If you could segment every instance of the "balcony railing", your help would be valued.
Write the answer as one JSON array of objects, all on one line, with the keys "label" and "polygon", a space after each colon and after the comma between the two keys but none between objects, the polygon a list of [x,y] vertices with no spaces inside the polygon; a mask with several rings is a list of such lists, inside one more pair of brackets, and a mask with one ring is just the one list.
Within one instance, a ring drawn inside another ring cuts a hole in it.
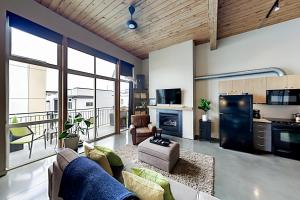
[{"label": "balcony railing", "polygon": [[[15,127],[29,126],[34,133],[41,133],[45,130],[54,129],[58,127],[58,113],[55,111],[48,111],[44,112],[40,112],[22,113],[17,113],[9,114],[9,128]],[[105,126],[114,124],[114,107],[102,107],[100,108],[96,108],[96,121],[97,127]],[[84,119],[88,119],[95,116],[94,109],[77,109],[75,110],[68,110],[68,114],[71,119],[77,115],[75,114],[81,113]]]}]

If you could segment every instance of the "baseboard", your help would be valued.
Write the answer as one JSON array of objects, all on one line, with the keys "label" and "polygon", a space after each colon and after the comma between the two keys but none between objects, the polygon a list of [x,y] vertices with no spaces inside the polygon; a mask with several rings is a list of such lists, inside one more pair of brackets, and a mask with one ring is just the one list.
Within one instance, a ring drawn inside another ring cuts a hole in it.
[{"label": "baseboard", "polygon": [[0,177],[5,176],[7,173],[7,171],[0,171]]},{"label": "baseboard", "polygon": [[211,142],[214,143],[219,143],[220,139],[218,138],[211,138]]},{"label": "baseboard", "polygon": [[[213,143],[219,143],[220,139],[219,141],[219,138],[211,138],[210,142]],[[194,140],[199,140],[200,138],[200,136],[198,135],[194,135]]]}]

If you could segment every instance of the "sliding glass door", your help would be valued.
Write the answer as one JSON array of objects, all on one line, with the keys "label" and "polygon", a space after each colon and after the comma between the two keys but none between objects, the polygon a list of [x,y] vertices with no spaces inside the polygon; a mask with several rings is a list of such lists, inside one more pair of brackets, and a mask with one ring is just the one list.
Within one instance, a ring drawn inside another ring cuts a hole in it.
[{"label": "sliding glass door", "polygon": [[91,127],[87,128],[85,132],[79,135],[82,141],[93,141],[127,129],[129,124],[130,108],[130,88],[133,72],[133,65],[80,43],[28,20],[8,12],[9,26],[8,31],[8,58],[9,64],[5,66],[8,72],[7,93],[6,99],[8,103],[7,129],[5,142],[9,148],[5,160],[9,160],[9,169],[55,154],[62,143],[58,141],[59,134],[63,129],[63,124],[68,120],[73,120],[78,113],[91,122]]},{"label": "sliding glass door", "polygon": [[129,82],[121,81],[120,84],[120,127],[121,131],[127,130],[129,126],[129,108],[130,98],[129,93],[130,95],[129,88],[130,90],[129,84],[130,84]]},{"label": "sliding glass door", "polygon": [[101,138],[111,134],[115,133],[115,82],[113,81],[100,79],[96,79],[96,121],[97,127],[96,136],[97,138]]},{"label": "sliding glass door", "polygon": [[9,74],[9,90],[8,94],[9,114],[8,134],[9,150],[9,168],[13,168],[51,155],[55,154],[55,148],[57,144],[58,124],[59,106],[59,68],[57,65],[57,44],[11,27],[11,55],[8,68]]}]

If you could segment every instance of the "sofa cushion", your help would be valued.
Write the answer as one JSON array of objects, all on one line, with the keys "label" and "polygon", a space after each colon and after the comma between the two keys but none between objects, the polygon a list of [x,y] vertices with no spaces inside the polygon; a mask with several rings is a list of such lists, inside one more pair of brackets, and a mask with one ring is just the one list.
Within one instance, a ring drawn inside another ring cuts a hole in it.
[{"label": "sofa cushion", "polygon": [[92,160],[93,160],[99,164],[106,172],[112,176],[113,176],[113,173],[107,158],[104,153],[103,153],[100,151],[96,149],[89,151],[88,155],[86,156],[89,158]]},{"label": "sofa cushion", "polygon": [[150,116],[148,115],[132,115],[131,118],[131,122],[136,128],[143,127],[147,127],[150,122]]},{"label": "sofa cushion", "polygon": [[74,151],[72,149],[66,148],[62,150],[63,151],[58,152],[57,157],[57,162],[62,171],[64,171],[65,168],[70,162],[79,157],[79,154],[78,154]]},{"label": "sofa cushion", "polygon": [[132,173],[138,176],[146,179],[156,183],[160,185],[164,190],[164,200],[174,200],[174,198],[171,192],[170,185],[168,179],[166,178],[161,174],[152,170],[145,168],[132,168]]},{"label": "sofa cushion", "polygon": [[112,150],[106,147],[100,146],[95,146],[95,150],[96,149],[100,151],[105,154],[111,166],[115,166],[120,167],[118,166],[123,166],[123,163],[120,157]]},{"label": "sofa cushion", "polygon": [[150,129],[147,127],[144,127],[140,128],[136,128],[136,133],[139,137],[148,136],[149,136],[149,133],[151,133]]},{"label": "sofa cushion", "polygon": [[84,142],[83,141],[84,152],[87,157],[89,153],[89,152],[94,149],[94,145],[90,143]]},{"label": "sofa cushion", "polygon": [[122,172],[124,181],[125,187],[136,194],[136,196],[142,200],[162,200],[164,199],[163,194],[164,196],[164,189],[159,185],[158,184],[138,176],[129,172],[125,171]]}]

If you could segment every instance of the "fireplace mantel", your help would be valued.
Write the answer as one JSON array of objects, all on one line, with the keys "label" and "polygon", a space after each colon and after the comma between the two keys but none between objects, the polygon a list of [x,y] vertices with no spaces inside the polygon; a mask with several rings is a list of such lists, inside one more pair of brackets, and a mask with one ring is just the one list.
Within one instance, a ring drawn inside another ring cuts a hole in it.
[{"label": "fireplace mantel", "polygon": [[189,107],[182,105],[158,105],[156,106],[148,106],[149,109],[160,109],[165,110],[163,109],[168,110],[180,110],[189,111],[193,111],[193,107]]}]

